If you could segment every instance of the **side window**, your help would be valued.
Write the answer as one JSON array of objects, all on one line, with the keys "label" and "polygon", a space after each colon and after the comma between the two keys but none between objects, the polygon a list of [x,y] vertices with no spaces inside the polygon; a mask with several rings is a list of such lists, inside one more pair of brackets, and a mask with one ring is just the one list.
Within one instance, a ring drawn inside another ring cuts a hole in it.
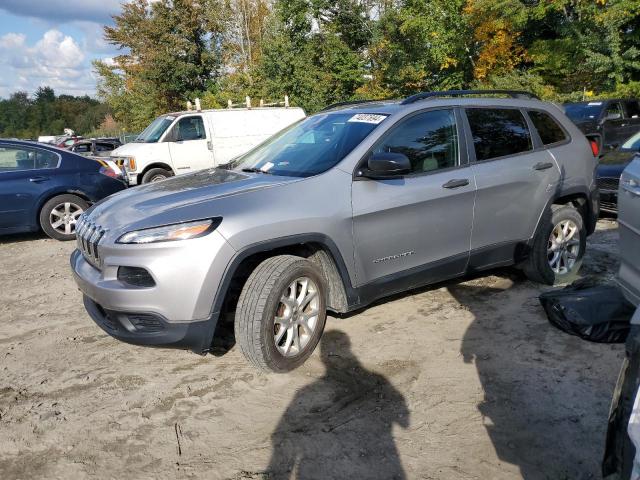
[{"label": "side window", "polygon": [[613,102],[608,105],[605,114],[605,119],[614,120],[623,118],[623,114],[621,105],[617,102]]},{"label": "side window", "polygon": [[0,147],[0,171],[30,170],[35,168],[35,152],[31,150],[21,149],[9,147],[6,148]]},{"label": "side window", "polygon": [[640,118],[640,105],[638,101],[636,100],[632,100],[630,101],[626,101],[625,103],[627,114],[627,118]]},{"label": "side window", "polygon": [[96,143],[96,151],[98,152],[102,152],[114,150],[115,148],[113,144],[103,143]]},{"label": "side window", "polygon": [[175,127],[177,130],[176,140],[180,141],[188,141],[193,140],[206,139],[206,137],[203,120],[201,116],[193,116],[191,117],[186,117],[179,120]]},{"label": "side window", "polygon": [[408,157],[412,166],[412,173],[423,173],[456,166],[458,161],[458,138],[454,110],[435,110],[416,115],[402,122],[374,149],[374,153],[388,152],[401,153]]},{"label": "side window", "polygon": [[547,145],[562,141],[566,139],[566,135],[564,131],[553,117],[545,112],[540,111],[530,110],[528,112],[529,116],[537,131],[544,145]]},{"label": "side window", "polygon": [[90,151],[90,144],[89,144],[83,143],[85,144],[78,144],[73,147],[73,151],[76,152],[81,153],[85,153]]},{"label": "side window", "polygon": [[519,109],[506,109],[494,108],[490,109],[480,108],[470,108],[465,110],[471,129],[476,156],[476,160],[481,161],[515,154],[532,150],[532,140],[524,117]]},{"label": "side window", "polygon": [[59,167],[59,159],[58,155],[52,152],[44,150],[35,150],[35,169],[51,169]]}]

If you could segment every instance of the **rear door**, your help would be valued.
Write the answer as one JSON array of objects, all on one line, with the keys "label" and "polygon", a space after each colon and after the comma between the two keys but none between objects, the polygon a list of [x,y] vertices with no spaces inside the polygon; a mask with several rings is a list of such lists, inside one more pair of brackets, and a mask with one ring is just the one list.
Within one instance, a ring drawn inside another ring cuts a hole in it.
[{"label": "rear door", "polygon": [[459,140],[459,115],[452,109],[439,109],[420,112],[402,120],[378,141],[371,152],[390,152],[406,154],[412,165],[412,172],[401,178],[385,180],[355,178],[352,189],[353,227],[358,285],[369,283],[385,278],[401,277],[416,271],[422,275],[419,284],[461,274],[466,269],[473,216],[473,205],[475,190],[472,173]]},{"label": "rear door", "polygon": [[29,147],[0,145],[0,230],[34,225],[36,220],[34,211],[36,203],[40,197],[49,187],[53,181],[52,176],[60,162],[60,156],[50,151]]},{"label": "rear door", "polygon": [[170,137],[169,149],[172,162],[177,174],[209,168],[215,166],[213,154],[210,139],[210,135],[206,128],[202,115],[187,115],[179,118],[174,125],[171,132],[169,133]]},{"label": "rear door", "polygon": [[620,258],[619,282],[628,298],[636,305],[640,304],[640,158],[636,157],[627,167],[621,177],[618,198],[618,216],[620,236]]},{"label": "rear door", "polygon": [[471,266],[480,268],[514,261],[518,251],[533,235],[542,212],[560,180],[560,171],[554,159],[542,145],[538,137],[533,138],[528,120],[520,109],[504,107],[472,107],[465,109],[471,158],[477,189],[474,217],[474,225],[471,243]]}]

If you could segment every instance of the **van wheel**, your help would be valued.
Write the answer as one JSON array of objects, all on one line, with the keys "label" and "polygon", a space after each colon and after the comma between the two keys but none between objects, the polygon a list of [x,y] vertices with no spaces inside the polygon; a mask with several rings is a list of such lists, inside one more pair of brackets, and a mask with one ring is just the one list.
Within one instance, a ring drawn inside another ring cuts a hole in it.
[{"label": "van wheel", "polygon": [[235,318],[235,336],[242,352],[251,363],[262,370],[280,373],[289,371],[299,366],[312,354],[322,334],[326,319],[326,290],[325,281],[317,266],[307,259],[289,255],[280,255],[265,260],[256,267],[247,280],[239,297]]},{"label": "van wheel", "polygon": [[569,282],[575,278],[581,266],[586,247],[586,232],[582,216],[574,207],[566,205],[553,205],[551,211],[546,212],[536,233],[532,250],[530,256],[524,265],[524,271],[528,278],[534,281],[550,285]]},{"label": "van wheel", "polygon": [[40,212],[39,219],[40,226],[48,237],[58,240],[71,240],[75,238],[75,226],[78,218],[88,207],[88,203],[80,197],[70,194],[64,194],[53,197],[45,203]]},{"label": "van wheel", "polygon": [[143,184],[155,182],[164,180],[173,176],[173,172],[162,168],[152,168],[143,175],[141,183]]}]

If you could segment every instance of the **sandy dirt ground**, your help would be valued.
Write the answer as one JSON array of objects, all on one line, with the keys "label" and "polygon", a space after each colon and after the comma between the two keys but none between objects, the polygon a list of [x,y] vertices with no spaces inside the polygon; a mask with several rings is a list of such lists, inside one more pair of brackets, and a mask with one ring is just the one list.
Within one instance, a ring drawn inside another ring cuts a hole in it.
[{"label": "sandy dirt ground", "polygon": [[[320,347],[303,367],[287,375],[262,375],[246,364],[237,348],[217,348],[218,356],[200,357],[188,352],[137,347],[114,341],[95,326],[85,312],[69,271],[68,258],[75,245],[33,236],[0,238],[0,479],[74,478],[341,479],[585,479],[598,478],[610,398],[622,358],[622,346],[594,344],[563,334],[549,324],[536,298],[543,288],[526,280],[516,270],[489,271],[486,276],[450,282],[392,298],[346,318],[330,318]],[[612,280],[616,268],[617,228],[615,221],[601,221],[597,232],[590,240],[582,272]]]}]

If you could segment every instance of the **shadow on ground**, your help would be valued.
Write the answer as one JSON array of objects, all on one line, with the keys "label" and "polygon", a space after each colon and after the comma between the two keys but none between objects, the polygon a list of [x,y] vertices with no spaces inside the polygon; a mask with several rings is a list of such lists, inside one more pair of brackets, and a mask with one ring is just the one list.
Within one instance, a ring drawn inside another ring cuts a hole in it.
[{"label": "shadow on ground", "polygon": [[349,337],[342,332],[334,330],[325,333],[321,342],[321,358],[326,370],[325,375],[298,391],[283,415],[272,437],[272,456],[267,471],[270,478],[279,480],[293,478],[302,480],[342,478],[365,479],[406,479],[392,434],[392,428],[396,424],[404,428],[409,427],[409,414],[404,397],[394,388],[384,376],[367,370],[351,352]]}]

